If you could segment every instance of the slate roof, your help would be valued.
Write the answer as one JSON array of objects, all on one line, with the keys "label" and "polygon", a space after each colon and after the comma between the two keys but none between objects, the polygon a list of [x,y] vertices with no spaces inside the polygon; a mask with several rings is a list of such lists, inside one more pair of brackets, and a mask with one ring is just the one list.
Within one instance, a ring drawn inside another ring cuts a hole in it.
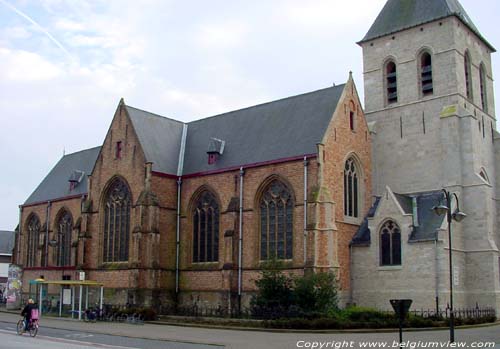
[{"label": "slate roof", "polygon": [[12,251],[14,247],[15,239],[15,232],[11,231],[6,231],[0,230],[0,255],[12,255]]},{"label": "slate roof", "polygon": [[451,16],[455,16],[459,19],[485,43],[491,50],[495,51],[494,47],[483,37],[466,12],[458,0],[388,0],[376,19],[365,36],[359,43],[361,43],[406,29]]},{"label": "slate roof", "polygon": [[183,125],[183,123],[178,121],[147,112],[127,105],[126,109],[138,138],[146,157],[146,161],[153,162],[153,170],[156,171],[175,175],[177,172]]},{"label": "slate roof", "polygon": [[[345,86],[343,84],[299,95],[191,122],[188,125],[183,175],[234,167],[278,159],[282,159],[316,153],[316,145],[321,142]],[[209,165],[207,161],[207,150],[212,137],[225,141],[224,153],[219,158],[215,164]]]},{"label": "slate roof", "polygon": [[[64,155],[24,203],[26,205],[56,199],[63,197],[77,195],[82,195],[87,193],[87,177],[92,171],[101,147],[95,147],[70,154]],[[80,183],[72,190],[70,190],[69,180],[75,170],[82,171],[85,173]]]},{"label": "slate roof", "polygon": [[368,218],[373,218],[380,202],[381,197],[375,197],[375,200],[372,206],[369,210],[367,214],[362,223],[353,237],[351,241],[351,245],[358,246],[368,246],[371,241],[370,231],[368,225]]},{"label": "slate roof", "polygon": [[[416,197],[417,203],[418,226],[413,228],[409,238],[409,242],[414,242],[434,240],[438,229],[442,226],[444,216],[439,216],[435,214],[432,208],[444,200],[444,195],[442,191],[432,191],[414,194],[394,194],[396,198],[402,207],[405,213],[412,214],[412,197]],[[380,201],[380,197],[378,197],[357,231],[352,240],[350,245],[359,246],[366,246],[370,244],[371,240],[370,231],[368,225],[368,218],[373,218]]]}]

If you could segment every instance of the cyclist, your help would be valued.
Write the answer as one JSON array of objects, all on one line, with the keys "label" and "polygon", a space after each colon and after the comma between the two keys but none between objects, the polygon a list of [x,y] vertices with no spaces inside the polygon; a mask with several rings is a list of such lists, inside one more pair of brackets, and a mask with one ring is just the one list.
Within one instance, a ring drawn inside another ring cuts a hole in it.
[{"label": "cyclist", "polygon": [[28,304],[26,305],[21,313],[21,316],[23,316],[25,321],[25,331],[28,331],[31,318],[32,312],[33,309],[37,309],[37,307],[34,303],[33,299],[30,298],[28,301]]}]

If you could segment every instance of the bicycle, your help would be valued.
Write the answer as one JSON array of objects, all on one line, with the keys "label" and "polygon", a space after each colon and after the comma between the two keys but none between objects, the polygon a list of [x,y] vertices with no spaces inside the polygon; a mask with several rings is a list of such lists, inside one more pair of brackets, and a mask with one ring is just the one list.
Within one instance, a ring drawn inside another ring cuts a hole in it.
[{"label": "bicycle", "polygon": [[[35,337],[37,335],[39,327],[39,323],[38,319],[30,319],[28,326],[28,331],[31,337]],[[17,330],[17,334],[20,335],[24,334],[26,328],[25,323],[25,319],[23,318],[18,321],[16,329]]]}]

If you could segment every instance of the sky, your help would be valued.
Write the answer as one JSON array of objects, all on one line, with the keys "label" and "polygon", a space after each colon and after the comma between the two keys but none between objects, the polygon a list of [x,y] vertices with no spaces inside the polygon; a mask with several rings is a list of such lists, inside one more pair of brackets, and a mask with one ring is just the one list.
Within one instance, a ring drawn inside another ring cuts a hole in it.
[{"label": "sky", "polygon": [[[366,34],[386,0],[256,0],[252,1],[152,0],[0,0],[0,230],[13,230],[18,223],[19,205],[24,202],[63,154],[101,145],[119,101],[123,97],[128,105],[184,121],[188,121],[326,87],[345,82],[351,70],[361,96],[363,92],[361,48],[356,43]],[[500,6],[499,0],[460,0],[478,28],[494,47],[500,49],[500,30],[497,23]],[[493,77],[500,75],[500,58],[493,54]]]}]

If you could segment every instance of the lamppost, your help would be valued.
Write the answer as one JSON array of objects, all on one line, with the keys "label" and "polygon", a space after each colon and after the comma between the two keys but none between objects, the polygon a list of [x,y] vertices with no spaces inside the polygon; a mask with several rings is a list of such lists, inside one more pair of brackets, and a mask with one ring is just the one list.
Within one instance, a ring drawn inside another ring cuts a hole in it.
[{"label": "lamppost", "polygon": [[[448,225],[449,253],[449,263],[450,293],[450,342],[454,342],[454,321],[453,298],[453,275],[452,252],[451,227],[452,219],[460,223],[467,215],[459,210],[459,201],[456,193],[451,193],[447,190],[443,189],[446,201],[446,204],[441,203],[440,205],[433,207],[434,212],[438,215],[442,215],[446,214]],[[456,210],[452,214],[451,209],[452,198],[455,197],[456,202],[457,206]]]}]

